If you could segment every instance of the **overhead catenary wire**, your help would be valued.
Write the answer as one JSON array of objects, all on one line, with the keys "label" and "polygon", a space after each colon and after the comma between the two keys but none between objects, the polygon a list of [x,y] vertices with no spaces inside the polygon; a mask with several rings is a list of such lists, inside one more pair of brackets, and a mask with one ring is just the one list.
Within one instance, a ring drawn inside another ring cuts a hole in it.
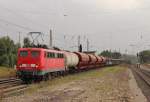
[{"label": "overhead catenary wire", "polygon": [[4,19],[0,18],[0,21],[5,23],[8,24],[12,25],[25,30],[34,30],[28,27],[24,26],[11,22]]},{"label": "overhead catenary wire", "polygon": [[6,11],[14,15],[17,15],[17,18],[19,16],[30,23],[32,23],[36,24],[41,27],[48,27],[46,25],[38,23],[39,22],[34,22],[34,21],[26,17],[20,13],[17,12],[13,10],[9,9],[5,7],[0,6],[0,8],[1,8]]},{"label": "overhead catenary wire", "polygon": [[[32,22],[34,21],[27,18],[21,14],[18,13],[5,7],[2,7],[1,5],[0,9],[1,8],[6,11],[13,14],[14,16],[14,14],[18,16],[22,16],[20,17],[28,21]],[[0,21],[4,22],[11,25],[16,26],[20,28],[28,31],[29,30],[34,30],[28,27],[23,26],[15,23],[13,23],[4,19],[0,19]],[[39,26],[41,26],[45,28],[46,27],[48,27],[44,25],[44,26],[40,24],[37,25]],[[33,22],[36,23],[37,24],[37,22]]]}]

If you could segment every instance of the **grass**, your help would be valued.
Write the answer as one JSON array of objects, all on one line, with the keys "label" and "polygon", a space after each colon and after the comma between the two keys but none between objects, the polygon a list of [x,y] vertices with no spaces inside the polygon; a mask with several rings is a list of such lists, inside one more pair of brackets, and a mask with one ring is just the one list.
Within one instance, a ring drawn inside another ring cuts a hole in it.
[{"label": "grass", "polygon": [[12,77],[16,75],[16,70],[12,68],[0,67],[0,78],[3,78]]},{"label": "grass", "polygon": [[115,66],[111,67],[107,67],[93,70],[87,71],[81,73],[77,73],[73,75],[69,75],[64,77],[59,78],[61,77],[45,82],[42,82],[38,84],[34,84],[30,85],[30,86],[27,90],[26,92],[28,93],[32,93],[38,90],[39,89],[43,88],[48,87],[49,91],[50,90],[54,87],[58,85],[60,86],[60,85],[71,82],[78,80],[85,80],[89,78],[95,78],[102,77],[108,74],[113,73],[115,73],[113,74],[123,71],[127,70],[126,69],[126,68],[122,66]]}]

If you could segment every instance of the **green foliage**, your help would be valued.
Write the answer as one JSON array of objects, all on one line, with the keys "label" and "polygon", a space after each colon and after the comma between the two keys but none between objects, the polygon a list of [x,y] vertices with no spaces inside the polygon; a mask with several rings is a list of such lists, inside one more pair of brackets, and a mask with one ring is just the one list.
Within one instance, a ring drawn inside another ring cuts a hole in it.
[{"label": "green foliage", "polygon": [[20,46],[20,44],[15,44],[13,40],[12,40],[7,36],[3,37],[1,37],[0,40],[0,66],[12,67],[16,64],[17,52],[17,51]]},{"label": "green foliage", "polygon": [[103,50],[105,51],[101,52],[102,53],[98,55],[100,55],[106,57],[117,59],[121,58],[122,54],[121,56],[121,53],[117,52],[112,52],[108,50]]},{"label": "green foliage", "polygon": [[103,51],[102,51],[100,55],[104,56],[105,57],[111,57],[112,55],[111,51],[105,50]]},{"label": "green foliage", "polygon": [[138,55],[139,58],[141,63],[150,63],[150,50],[143,50],[145,51],[141,51]]},{"label": "green foliage", "polygon": [[9,67],[9,58],[7,54],[3,54],[5,55],[0,56],[0,65],[3,66]]}]

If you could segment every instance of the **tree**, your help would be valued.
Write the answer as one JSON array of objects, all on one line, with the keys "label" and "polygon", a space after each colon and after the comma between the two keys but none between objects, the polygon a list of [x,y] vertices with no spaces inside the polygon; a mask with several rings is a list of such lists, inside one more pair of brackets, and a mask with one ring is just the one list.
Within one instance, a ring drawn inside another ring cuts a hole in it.
[{"label": "tree", "polygon": [[111,57],[112,55],[111,51],[105,50],[103,51],[98,55],[100,55],[106,57]]},{"label": "tree", "polygon": [[150,50],[143,50],[145,51],[141,51],[138,55],[139,58],[141,63],[149,63],[150,61]]},{"label": "tree", "polygon": [[120,52],[115,52],[117,51],[113,52],[112,52],[108,50],[105,50],[100,53],[102,54],[98,54],[105,57],[107,57],[117,59],[121,58],[121,56],[122,56]]},{"label": "tree", "polygon": [[19,48],[18,44],[15,44],[13,40],[12,40],[7,36],[3,37],[1,37],[0,40],[0,66],[2,66],[13,67],[16,63],[17,49]]}]

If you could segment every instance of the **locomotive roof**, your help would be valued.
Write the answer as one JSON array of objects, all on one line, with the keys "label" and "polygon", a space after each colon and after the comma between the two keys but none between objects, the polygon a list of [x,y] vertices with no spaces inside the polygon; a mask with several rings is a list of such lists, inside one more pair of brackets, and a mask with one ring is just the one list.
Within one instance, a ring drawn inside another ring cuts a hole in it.
[{"label": "locomotive roof", "polygon": [[45,51],[56,52],[59,53],[57,52],[62,53],[63,53],[63,51],[59,51],[51,49],[38,48],[19,48],[20,52],[22,50],[34,50]]}]

